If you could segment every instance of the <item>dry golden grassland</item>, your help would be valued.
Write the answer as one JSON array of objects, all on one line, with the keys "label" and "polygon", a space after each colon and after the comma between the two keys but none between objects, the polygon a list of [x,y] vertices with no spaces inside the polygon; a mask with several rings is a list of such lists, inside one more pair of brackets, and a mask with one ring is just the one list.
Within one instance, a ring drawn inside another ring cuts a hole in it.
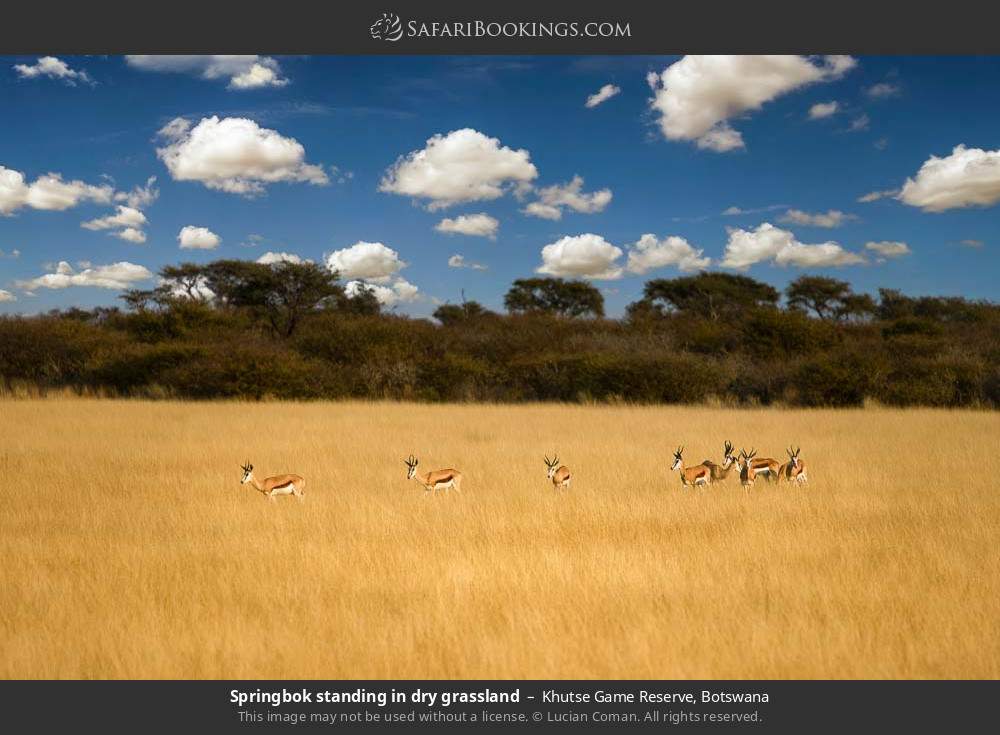
[{"label": "dry golden grassland", "polygon": [[[660,407],[415,405],[380,403],[188,403],[61,399],[0,402],[0,676],[8,678],[451,678],[1000,678],[1000,417],[997,413],[919,410],[795,411]],[[808,487],[759,485],[746,497],[737,478],[701,491],[685,490],[669,467],[673,448],[684,443],[686,460],[720,459],[726,438],[783,460],[785,445],[799,443],[811,477]],[[294,471],[308,479],[306,500],[268,500],[240,482],[240,463],[248,458],[262,475]],[[430,494],[405,477],[404,456],[417,454],[421,470],[455,466],[465,474],[462,494]],[[542,456],[555,450],[575,474],[572,490],[558,494],[546,479]]]}]

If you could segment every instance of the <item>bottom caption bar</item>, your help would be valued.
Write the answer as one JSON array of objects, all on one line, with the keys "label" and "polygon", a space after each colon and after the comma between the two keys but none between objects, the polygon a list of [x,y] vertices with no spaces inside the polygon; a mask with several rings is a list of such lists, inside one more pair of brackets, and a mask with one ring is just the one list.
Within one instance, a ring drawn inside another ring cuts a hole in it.
[{"label": "bottom caption bar", "polygon": [[487,681],[156,681],[46,682],[0,681],[3,720],[25,732],[93,724],[104,732],[165,731],[177,728],[210,728],[213,733],[267,730],[352,730],[432,728],[499,729],[528,732],[564,728],[618,728],[644,731],[669,729],[726,730],[748,729],[763,732],[842,731],[846,728],[860,732],[911,727],[980,730],[994,722],[993,704],[1000,696],[1000,682],[990,681]]}]

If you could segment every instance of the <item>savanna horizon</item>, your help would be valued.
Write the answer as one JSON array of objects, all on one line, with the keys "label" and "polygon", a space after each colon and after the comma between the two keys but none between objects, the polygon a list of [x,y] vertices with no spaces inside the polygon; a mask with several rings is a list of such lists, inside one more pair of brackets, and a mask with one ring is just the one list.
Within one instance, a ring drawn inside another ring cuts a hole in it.
[{"label": "savanna horizon", "polygon": [[[540,404],[428,404],[373,402],[193,402],[53,398],[0,401],[0,466],[4,511],[0,519],[0,651],[0,678],[997,678],[1000,671],[1000,561],[994,551],[1000,508],[995,488],[1000,418],[996,412],[929,409],[806,409]],[[747,496],[734,474],[724,484],[685,490],[670,466],[680,444],[687,464],[721,459],[724,440],[784,462],[787,445],[801,446],[809,485],[757,483]],[[260,476],[297,472],[309,482],[305,500],[268,499],[239,480],[246,459]],[[453,466],[464,475],[461,492],[428,492],[405,476],[411,451],[424,471]],[[574,475],[569,491],[555,491],[542,461],[556,451]]]}]

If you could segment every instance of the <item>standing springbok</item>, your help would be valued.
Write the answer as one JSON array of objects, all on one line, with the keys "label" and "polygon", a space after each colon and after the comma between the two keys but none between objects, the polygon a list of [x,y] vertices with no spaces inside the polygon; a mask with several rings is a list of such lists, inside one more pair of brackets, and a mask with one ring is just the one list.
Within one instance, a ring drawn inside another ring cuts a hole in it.
[{"label": "standing springbok", "polygon": [[756,475],[763,476],[769,482],[777,482],[779,474],[780,464],[776,459],[770,458],[759,457],[757,458],[750,458],[750,460]]},{"label": "standing springbok", "polygon": [[408,459],[404,461],[408,468],[407,479],[414,479],[424,487],[427,492],[440,489],[449,490],[453,487],[460,492],[462,475],[458,470],[449,468],[428,472],[422,477],[417,471],[418,460],[411,454]]},{"label": "standing springbok", "polygon": [[706,485],[711,482],[711,469],[703,464],[688,468],[684,467],[682,458],[683,446],[674,453],[674,462],[670,471],[678,470],[679,472],[683,488]]},{"label": "standing springbok", "polygon": [[805,462],[799,459],[799,455],[801,451],[800,447],[793,450],[790,446],[787,450],[790,461],[782,465],[778,474],[779,479],[784,479],[790,482],[794,480],[800,483],[808,482]]},{"label": "standing springbok", "polygon": [[557,455],[554,455],[554,459],[550,461],[546,455],[544,459],[547,469],[547,476],[552,482],[555,489],[569,489],[571,480],[571,474],[567,467],[558,465],[560,461]]},{"label": "standing springbok", "polygon": [[265,478],[262,482],[253,476],[253,465],[248,462],[240,466],[243,472],[242,485],[249,483],[257,490],[273,501],[276,495],[293,495],[299,500],[303,500],[306,482],[301,476],[294,474],[284,474]]},{"label": "standing springbok", "polygon": [[751,449],[749,455],[745,449],[741,449],[739,456],[736,461],[740,471],[740,478],[742,486],[746,492],[749,492],[755,481],[757,472],[753,465],[753,459],[756,453],[756,449]]},{"label": "standing springbok", "polygon": [[733,453],[734,446],[727,439],[724,446],[724,460],[721,466],[709,460],[704,460],[702,464],[709,468],[711,476],[711,482],[725,481],[736,465],[736,459]]}]

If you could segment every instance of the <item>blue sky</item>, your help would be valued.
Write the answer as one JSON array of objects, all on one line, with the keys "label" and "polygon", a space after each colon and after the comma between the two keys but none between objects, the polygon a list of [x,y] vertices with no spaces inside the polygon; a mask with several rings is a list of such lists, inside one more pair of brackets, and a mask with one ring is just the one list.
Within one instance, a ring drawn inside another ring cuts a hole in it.
[{"label": "blue sky", "polygon": [[[150,287],[163,264],[282,253],[340,265],[350,279],[375,283],[391,308],[420,316],[464,294],[498,310],[511,280],[541,272],[588,278],[603,290],[612,316],[640,295],[645,280],[722,267],[781,286],[805,272],[835,275],[865,292],[888,286],[906,292],[997,299],[1000,181],[1000,58],[740,57],[381,57],[247,57],[243,58],[0,57],[3,134],[0,141],[0,312],[34,313],[56,307],[114,304],[122,286]],[[457,233],[436,230],[446,218]]]}]

